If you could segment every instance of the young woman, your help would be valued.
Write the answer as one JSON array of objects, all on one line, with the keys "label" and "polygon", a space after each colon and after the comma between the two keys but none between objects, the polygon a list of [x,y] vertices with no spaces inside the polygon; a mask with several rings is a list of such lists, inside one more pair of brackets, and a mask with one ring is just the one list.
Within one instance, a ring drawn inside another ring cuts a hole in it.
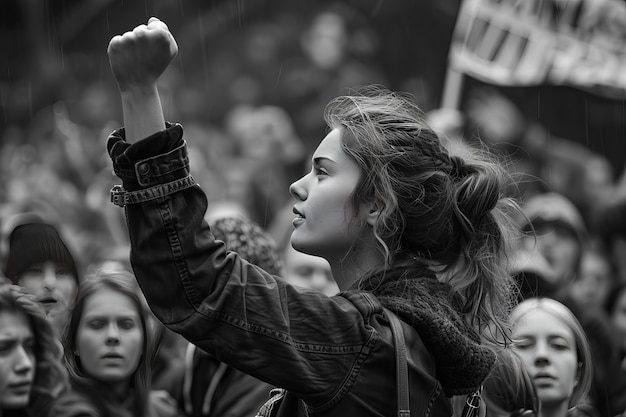
[{"label": "young woman", "polygon": [[52,325],[59,339],[69,318],[78,287],[79,278],[76,264],[74,258],[57,230],[53,225],[41,222],[31,222],[19,225],[13,229],[9,237],[9,249],[4,270],[6,275],[12,282],[21,286],[37,300],[44,308],[46,317]]},{"label": "young woman", "polygon": [[61,346],[56,337],[50,324],[45,318],[42,307],[25,295],[18,286],[10,285],[5,279],[0,279],[0,416],[7,417],[14,416],[53,417],[51,407],[68,388],[67,375],[60,361],[62,355]]},{"label": "young woman", "polygon": [[549,298],[529,298],[516,306],[511,315],[513,329],[514,349],[522,359],[535,384],[540,402],[539,417],[564,417],[568,415],[589,414],[588,396],[592,381],[593,366],[590,348],[583,328],[570,310],[559,302]]},{"label": "young woman", "polygon": [[[496,360],[493,351],[481,343],[481,336],[502,328],[501,318],[508,313],[510,280],[505,265],[506,200],[502,196],[504,169],[490,162],[449,156],[413,101],[378,87],[337,99],[329,104],[326,117],[330,130],[313,155],[311,171],[289,187],[295,199],[292,244],[297,250],[327,259],[341,293],[331,298],[315,290],[295,287],[236,256],[215,239],[203,217],[207,208],[207,197],[191,177],[181,126],[165,123],[155,82],[177,53],[177,46],[165,23],[153,17],[149,22],[111,40],[108,50],[111,66],[121,91],[125,129],[114,132],[107,144],[115,171],[124,184],[112,190],[112,202],[125,206],[132,247],[131,255],[137,279],[153,311],[163,323],[226,364],[283,389],[278,415],[389,416],[398,413],[395,352],[387,310],[399,315],[408,357],[409,406],[412,415],[450,416],[449,396],[473,393],[479,387]],[[277,412],[268,406],[259,415]]]},{"label": "young woman", "polygon": [[73,394],[56,411],[56,416],[82,416],[105,417],[119,416],[148,417],[161,415],[154,410],[150,398],[150,364],[154,357],[155,345],[152,318],[131,274],[122,270],[118,271],[104,270],[96,272],[80,285],[74,310],[63,338],[65,364],[69,371]]}]

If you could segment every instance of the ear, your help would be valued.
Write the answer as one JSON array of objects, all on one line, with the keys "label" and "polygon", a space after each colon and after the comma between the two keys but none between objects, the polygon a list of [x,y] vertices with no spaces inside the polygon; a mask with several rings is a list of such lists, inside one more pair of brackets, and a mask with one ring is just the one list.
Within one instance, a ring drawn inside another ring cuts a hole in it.
[{"label": "ear", "polygon": [[365,210],[366,216],[366,221],[368,225],[373,226],[375,225],[379,217],[380,213],[380,211],[377,206],[373,203],[366,203],[363,208]]},{"label": "ear", "polygon": [[583,362],[579,362],[578,365],[575,378],[574,384],[575,388],[578,384],[580,380],[582,373]]}]

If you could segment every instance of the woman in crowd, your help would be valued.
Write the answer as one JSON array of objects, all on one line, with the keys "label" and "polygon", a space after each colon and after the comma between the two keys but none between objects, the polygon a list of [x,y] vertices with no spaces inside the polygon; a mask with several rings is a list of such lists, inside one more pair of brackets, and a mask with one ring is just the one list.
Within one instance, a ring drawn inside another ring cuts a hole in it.
[{"label": "woman in crowd", "polygon": [[581,324],[567,307],[554,299],[546,298],[529,298],[517,305],[511,313],[511,321],[513,329],[514,348],[521,358],[534,382],[540,402],[539,417],[557,417],[595,415],[588,402],[588,396],[592,381],[593,365],[588,341]]},{"label": "woman in crowd", "polygon": [[[325,115],[330,130],[313,155],[311,171],[289,187],[296,201],[291,242],[295,249],[327,259],[341,293],[331,298],[321,292],[293,286],[226,250],[223,241],[215,240],[204,218],[208,198],[191,177],[181,125],[165,124],[156,83],[177,52],[176,42],[164,23],[153,17],[149,22],[111,40],[108,51],[111,66],[121,91],[125,129],[114,132],[107,144],[115,172],[124,182],[112,191],[112,202],[125,206],[132,247],[131,256],[136,276],[153,311],[164,324],[225,363],[284,390],[259,411],[259,415],[389,416],[410,411],[412,415],[450,416],[450,396],[475,393],[489,373],[496,358],[491,348],[481,343],[481,336],[498,339],[510,304],[511,277],[506,273],[507,211],[514,206],[502,194],[507,176],[501,166],[475,155],[464,158],[448,154],[412,99],[376,86],[331,101]],[[395,367],[396,353],[390,328],[391,311],[401,319],[401,338],[408,347],[408,398],[398,398]]]},{"label": "woman in crowd", "polygon": [[53,326],[59,339],[69,318],[76,294],[79,280],[77,267],[73,256],[57,230],[52,224],[41,222],[29,222],[15,227],[9,237],[9,247],[5,267],[5,274],[12,282],[21,286],[34,297],[44,308],[47,318]]},{"label": "woman in crowd", "polygon": [[[63,338],[65,364],[69,372],[73,392],[56,412],[56,416],[129,417],[175,416],[175,406],[156,409],[151,392],[151,373],[150,368],[155,352],[154,332],[150,313],[132,275],[125,271],[99,270],[80,284],[74,310]],[[164,405],[158,400],[158,405]]]},{"label": "woman in crowd", "polygon": [[50,324],[45,318],[41,306],[24,294],[20,288],[1,278],[0,283],[0,416],[55,417],[50,408],[68,388],[67,375],[61,363],[62,350]]}]

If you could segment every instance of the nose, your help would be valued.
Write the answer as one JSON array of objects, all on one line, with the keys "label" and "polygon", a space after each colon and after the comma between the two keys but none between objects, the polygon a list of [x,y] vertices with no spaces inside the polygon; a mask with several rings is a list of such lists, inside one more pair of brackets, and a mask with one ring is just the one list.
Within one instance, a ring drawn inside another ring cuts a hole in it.
[{"label": "nose", "polygon": [[116,325],[114,324],[110,324],[112,325],[109,325],[106,337],[105,344],[109,346],[114,346],[119,344],[120,342],[119,331]]},{"label": "nose", "polygon": [[550,363],[550,358],[549,349],[547,343],[542,341],[538,341],[536,345],[535,350],[535,366],[544,366]]},{"label": "nose", "polygon": [[306,199],[307,195],[306,189],[304,185],[305,185],[306,178],[307,176],[305,175],[298,180],[294,182],[289,186],[289,190],[290,194],[298,200],[302,201]]},{"label": "nose", "polygon": [[54,269],[46,268],[45,270],[44,268],[43,284],[44,288],[48,290],[54,290],[56,286],[56,272]]},{"label": "nose", "polygon": [[16,355],[14,365],[14,372],[22,375],[28,373],[32,371],[34,367],[33,360],[32,358],[23,346],[19,346],[16,351]]}]

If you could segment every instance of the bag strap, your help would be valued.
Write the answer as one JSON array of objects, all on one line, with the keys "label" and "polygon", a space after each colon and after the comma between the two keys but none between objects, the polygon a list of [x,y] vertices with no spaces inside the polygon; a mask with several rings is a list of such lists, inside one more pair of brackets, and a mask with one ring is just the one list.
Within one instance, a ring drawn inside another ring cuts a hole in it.
[{"label": "bag strap", "polygon": [[407,355],[405,341],[399,318],[392,312],[388,309],[384,308],[385,313],[389,321],[394,340],[396,368],[396,376],[398,411],[398,417],[410,417],[409,396],[408,369],[406,355]]}]

